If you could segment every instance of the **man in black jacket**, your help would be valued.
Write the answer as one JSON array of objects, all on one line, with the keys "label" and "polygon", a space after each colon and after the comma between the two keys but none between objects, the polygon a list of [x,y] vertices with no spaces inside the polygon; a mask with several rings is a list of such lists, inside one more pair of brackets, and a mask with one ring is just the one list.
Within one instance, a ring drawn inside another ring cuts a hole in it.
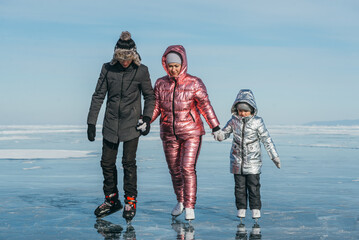
[{"label": "man in black jacket", "polygon": [[[129,32],[125,31],[121,35],[115,47],[113,58],[111,62],[103,64],[102,68],[95,91],[93,95],[87,121],[88,127],[87,133],[89,141],[94,141],[96,133],[96,123],[101,106],[107,94],[106,108],[102,131],[103,135],[103,142],[101,163],[104,179],[103,189],[105,196],[105,201],[95,211],[95,215],[100,218],[108,215],[122,209],[121,203],[118,199],[117,177],[116,160],[118,151],[119,143],[123,141],[123,150],[122,163],[124,171],[124,179],[123,185],[125,200],[125,208],[123,212],[123,217],[128,221],[132,220],[136,212],[137,180],[136,152],[140,134],[147,135],[150,129],[150,121],[154,110],[155,98],[149,74],[148,69],[145,65],[141,64],[141,58],[137,52],[135,42],[133,41]],[[144,99],[144,107],[142,112],[141,101],[141,94]]]}]

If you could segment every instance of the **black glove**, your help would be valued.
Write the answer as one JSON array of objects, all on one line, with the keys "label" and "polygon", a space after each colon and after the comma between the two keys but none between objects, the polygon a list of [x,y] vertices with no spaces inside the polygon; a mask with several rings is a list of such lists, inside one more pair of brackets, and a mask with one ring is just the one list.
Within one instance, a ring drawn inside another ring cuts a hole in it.
[{"label": "black glove", "polygon": [[88,140],[92,142],[93,141],[95,140],[96,132],[96,126],[92,124],[88,124],[87,134],[88,138]]},{"label": "black glove", "polygon": [[150,118],[146,116],[145,116],[141,119],[139,119],[136,129],[139,131],[140,131],[141,135],[146,136],[150,131],[150,124],[151,118]]}]

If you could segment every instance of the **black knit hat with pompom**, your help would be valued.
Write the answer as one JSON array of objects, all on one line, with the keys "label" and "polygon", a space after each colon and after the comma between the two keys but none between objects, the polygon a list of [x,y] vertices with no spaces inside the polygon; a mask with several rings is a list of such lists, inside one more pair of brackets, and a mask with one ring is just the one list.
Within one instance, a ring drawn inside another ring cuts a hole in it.
[{"label": "black knit hat with pompom", "polygon": [[132,38],[131,39],[131,34],[127,31],[123,31],[125,32],[122,32],[120,37],[116,44],[115,49],[119,49],[136,50],[136,45]]},{"label": "black knit hat with pompom", "polygon": [[128,31],[123,31],[120,37],[115,46],[113,58],[109,64],[114,65],[118,62],[122,60],[132,60],[135,65],[140,66],[141,62],[141,58],[137,51],[136,45],[134,41],[132,40],[131,35]]}]

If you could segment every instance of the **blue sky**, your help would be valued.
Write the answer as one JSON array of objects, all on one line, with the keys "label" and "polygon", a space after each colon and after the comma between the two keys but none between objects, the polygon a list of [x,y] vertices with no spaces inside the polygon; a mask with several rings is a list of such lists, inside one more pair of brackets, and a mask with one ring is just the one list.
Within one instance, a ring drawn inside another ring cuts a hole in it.
[{"label": "blue sky", "polygon": [[[230,117],[230,108],[240,88],[251,88],[256,98],[259,112],[267,124],[300,124],[312,121],[324,121],[359,118],[358,94],[359,84],[359,2],[355,0],[302,0],[246,1],[242,0],[224,1],[201,0],[181,1],[123,1],[107,0],[103,1],[67,0],[0,0],[0,91],[0,124],[85,124],[90,101],[103,63],[111,60],[114,46],[121,32],[127,30],[131,32],[142,58],[142,62],[149,67],[152,83],[165,74],[161,64],[161,57],[167,45],[182,44],[187,50],[190,74],[200,77],[206,85],[213,106],[223,126]],[[101,114],[98,122],[103,123]]]}]

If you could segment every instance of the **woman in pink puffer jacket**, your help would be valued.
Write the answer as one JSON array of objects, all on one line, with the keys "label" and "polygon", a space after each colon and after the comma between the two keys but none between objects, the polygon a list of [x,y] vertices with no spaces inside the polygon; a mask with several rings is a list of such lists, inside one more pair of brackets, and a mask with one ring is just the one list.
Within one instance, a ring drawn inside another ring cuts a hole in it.
[{"label": "woman in pink puffer jacket", "polygon": [[186,53],[184,47],[180,45],[174,45],[168,47],[164,53],[162,59],[162,63],[167,75],[157,80],[154,88],[156,101],[152,122],[160,115],[160,134],[163,144],[164,151],[170,174],[171,174],[174,191],[177,197],[178,203],[172,211],[172,216],[179,216],[185,209],[186,215],[185,220],[192,220],[195,218],[194,211],[196,200],[197,182],[196,171],[196,164],[201,146],[201,136],[205,134],[203,124],[200,115],[201,113],[215,136],[218,134],[219,126],[219,122],[211,105],[208,96],[205,86],[201,79],[187,74],[187,62]]}]

